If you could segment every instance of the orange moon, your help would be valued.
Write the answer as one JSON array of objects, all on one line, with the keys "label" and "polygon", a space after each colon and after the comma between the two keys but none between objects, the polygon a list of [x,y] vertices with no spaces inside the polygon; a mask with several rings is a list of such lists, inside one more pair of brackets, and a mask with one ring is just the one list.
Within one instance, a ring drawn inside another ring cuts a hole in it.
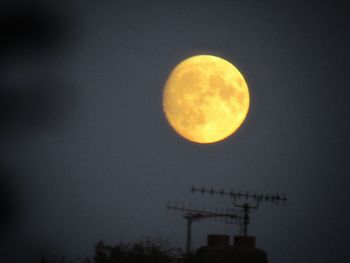
[{"label": "orange moon", "polygon": [[174,130],[184,138],[190,141],[198,143],[212,143],[220,141],[226,138],[235,132],[241,125],[245,119],[249,110],[250,98],[247,84],[243,76],[237,68],[225,59],[210,55],[199,55],[185,59],[174,68],[170,74],[166,82],[163,93],[163,109],[167,120]]}]

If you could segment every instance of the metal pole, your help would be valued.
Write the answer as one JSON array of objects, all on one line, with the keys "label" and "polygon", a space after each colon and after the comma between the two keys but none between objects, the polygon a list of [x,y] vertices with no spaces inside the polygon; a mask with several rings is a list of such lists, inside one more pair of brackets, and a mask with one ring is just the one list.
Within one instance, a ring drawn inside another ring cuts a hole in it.
[{"label": "metal pole", "polygon": [[191,241],[192,237],[191,232],[192,219],[189,215],[189,217],[186,217],[187,221],[187,235],[186,250],[187,256],[189,256],[191,251]]},{"label": "metal pole", "polygon": [[248,204],[244,204],[243,206],[244,212],[244,220],[243,218],[244,223],[243,221],[244,227],[244,236],[247,236],[247,230],[249,222],[249,206]]}]

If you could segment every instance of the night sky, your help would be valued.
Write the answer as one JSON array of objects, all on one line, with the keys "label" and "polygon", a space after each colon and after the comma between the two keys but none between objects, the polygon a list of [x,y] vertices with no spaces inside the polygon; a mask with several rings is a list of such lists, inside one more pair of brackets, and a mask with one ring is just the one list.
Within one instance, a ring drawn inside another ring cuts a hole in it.
[{"label": "night sky", "polygon": [[[0,45],[0,155],[0,238],[2,262],[34,262],[40,255],[93,256],[95,244],[100,240],[113,245],[121,241],[136,241],[145,236],[166,238],[173,244],[184,246],[186,225],[180,214],[169,216],[165,208],[169,201],[179,205],[190,203],[199,207],[232,207],[231,199],[190,193],[191,185],[264,193],[287,193],[287,206],[264,204],[253,215],[249,233],[257,237],[257,246],[267,251],[270,263],[344,262],[348,259],[350,202],[349,119],[350,4],[346,1],[243,1],[213,0],[208,1],[66,1],[7,5],[0,8],[1,30],[4,39]],[[219,143],[203,145],[189,142],[177,135],[167,123],[162,110],[162,90],[170,72],[182,59],[199,54],[209,54],[223,57],[237,66],[245,77],[250,90],[251,106],[246,121],[234,135]],[[203,220],[193,225],[194,249],[206,244],[206,234],[239,234],[238,226]]]}]

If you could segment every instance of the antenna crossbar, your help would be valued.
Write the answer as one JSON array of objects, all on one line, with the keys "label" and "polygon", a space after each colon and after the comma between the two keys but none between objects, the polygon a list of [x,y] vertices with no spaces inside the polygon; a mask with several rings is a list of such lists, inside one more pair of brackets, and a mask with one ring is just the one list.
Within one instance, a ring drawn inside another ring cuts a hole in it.
[{"label": "antenna crossbar", "polygon": [[197,188],[193,186],[191,190],[193,192],[191,193],[198,192],[202,194],[208,193],[212,195],[228,196],[234,199],[241,199],[243,198],[248,199],[252,199],[258,202],[277,202],[281,201],[286,202],[287,200],[286,196],[284,193],[280,194],[272,194],[254,193],[238,191],[225,191],[222,189],[218,190],[213,188],[207,188],[203,187],[201,188]]}]

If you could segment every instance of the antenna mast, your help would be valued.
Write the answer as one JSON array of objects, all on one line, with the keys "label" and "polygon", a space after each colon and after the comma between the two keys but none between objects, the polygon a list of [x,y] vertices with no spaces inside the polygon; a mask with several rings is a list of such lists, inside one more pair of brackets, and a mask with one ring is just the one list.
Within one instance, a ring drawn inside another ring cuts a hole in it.
[{"label": "antenna mast", "polygon": [[180,212],[184,213],[183,217],[187,220],[187,226],[186,247],[186,251],[187,255],[190,255],[191,251],[192,235],[192,222],[195,221],[199,221],[203,219],[210,218],[223,218],[238,219],[242,219],[242,217],[237,215],[237,214],[231,212],[230,213],[228,209],[226,213],[220,213],[204,210],[193,209],[184,207],[172,206],[168,205],[166,208],[170,210],[180,211]]},{"label": "antenna mast", "polygon": [[258,194],[254,193],[254,194],[247,192],[240,192],[231,191],[227,192],[222,189],[221,190],[209,189],[203,187],[201,188],[192,187],[192,193],[199,192],[202,194],[208,194],[214,195],[227,196],[233,199],[233,206],[240,208],[243,214],[242,220],[243,228],[243,235],[246,236],[248,235],[248,225],[250,222],[250,218],[249,214],[251,210],[257,210],[261,202],[268,202],[278,204],[279,202],[286,203],[287,199],[285,194],[279,195],[281,194]]}]

